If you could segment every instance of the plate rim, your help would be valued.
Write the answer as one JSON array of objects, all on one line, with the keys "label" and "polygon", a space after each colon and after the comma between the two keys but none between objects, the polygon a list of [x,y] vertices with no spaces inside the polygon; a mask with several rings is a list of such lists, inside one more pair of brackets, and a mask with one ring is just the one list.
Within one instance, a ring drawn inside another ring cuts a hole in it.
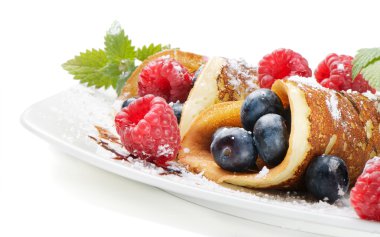
[{"label": "plate rim", "polygon": [[[229,196],[225,194],[192,186],[166,179],[134,169],[134,168],[121,165],[111,159],[107,159],[83,149],[53,135],[47,130],[33,122],[30,115],[34,112],[38,111],[37,106],[55,97],[59,96],[70,88],[38,102],[30,106],[21,114],[20,119],[21,124],[28,130],[42,139],[53,145],[65,153],[87,163],[111,173],[142,183],[168,191],[212,202],[237,208],[244,206],[249,210],[272,215],[283,218],[290,218],[319,224],[365,232],[366,233],[380,233],[380,223],[350,217],[342,216],[291,208],[286,206],[281,206],[256,200],[249,200],[233,196]],[[320,221],[322,219],[325,221]]]}]

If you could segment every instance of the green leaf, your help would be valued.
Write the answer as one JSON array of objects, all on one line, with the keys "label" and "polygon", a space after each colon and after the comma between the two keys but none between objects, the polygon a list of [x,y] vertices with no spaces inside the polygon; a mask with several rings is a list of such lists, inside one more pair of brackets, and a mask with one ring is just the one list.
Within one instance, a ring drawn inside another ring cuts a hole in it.
[{"label": "green leaf", "polygon": [[105,41],[105,50],[88,50],[63,64],[62,67],[75,77],[74,78],[87,85],[88,86],[94,86],[97,88],[103,87],[107,88],[111,86],[120,93],[125,83],[136,68],[135,64],[135,60],[138,59],[142,60],[151,55],[169,47],[168,46],[156,45],[152,44],[147,47],[145,46],[136,52],[134,47],[131,41],[118,22],[114,22],[104,37]]},{"label": "green leaf", "polygon": [[157,44],[159,45],[150,44],[148,47],[144,45],[142,48],[138,48],[136,54],[136,58],[141,61],[143,61],[150,56],[154,54],[163,50],[171,48],[170,47],[170,45],[165,45]]},{"label": "green leaf", "polygon": [[368,81],[369,85],[376,89],[376,90],[380,90],[380,61],[377,61],[365,67],[361,72],[364,78]]},{"label": "green leaf", "polygon": [[107,32],[105,38],[105,51],[107,56],[110,61],[119,62],[124,59],[128,59],[132,60],[134,59],[136,54],[134,45],[132,47],[132,43],[128,36],[125,33],[118,22],[114,22],[110,28]]},{"label": "green leaf", "polygon": [[96,88],[104,87],[107,88],[110,86],[112,86],[115,90],[116,88],[116,87],[118,79],[119,78],[121,73],[119,69],[119,65],[118,64],[113,62],[110,62],[101,70],[102,74],[102,78],[101,78],[98,80],[100,83],[96,85]]},{"label": "green leaf", "polygon": [[85,84],[88,86],[94,86],[97,88],[103,87],[107,88],[111,86],[115,88],[120,72],[118,68],[118,64],[108,63],[107,56],[103,50],[97,50],[93,49],[79,54],[81,55],[77,56],[63,64],[62,67],[75,77],[73,78],[81,81],[79,82]]},{"label": "green leaf", "polygon": [[364,68],[378,60],[380,60],[380,48],[363,48],[365,49],[360,49],[357,54],[353,60],[352,77],[353,79],[357,77],[357,76],[363,69]]}]

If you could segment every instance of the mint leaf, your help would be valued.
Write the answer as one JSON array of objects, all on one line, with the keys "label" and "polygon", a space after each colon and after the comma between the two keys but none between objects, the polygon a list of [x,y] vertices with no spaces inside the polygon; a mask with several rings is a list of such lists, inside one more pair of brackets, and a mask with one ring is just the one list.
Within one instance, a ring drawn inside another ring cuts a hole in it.
[{"label": "mint leaf", "polygon": [[171,47],[168,45],[163,45],[159,44],[157,45],[151,44],[147,47],[148,46],[143,46],[142,48],[138,48],[136,54],[136,58],[141,61],[143,61],[150,56],[156,53],[166,49],[168,49]]},{"label": "mint leaf", "polygon": [[95,86],[97,87],[95,88],[105,87],[106,89],[110,86],[115,89],[117,84],[118,79],[120,75],[119,64],[112,62],[108,62],[108,63],[103,69],[102,67],[101,73],[102,73],[101,77],[97,80],[98,82]]},{"label": "mint leaf", "polygon": [[135,64],[135,60],[138,59],[142,61],[151,55],[170,47],[166,46],[150,44],[148,47],[144,46],[136,51],[131,41],[118,22],[114,22],[107,32],[105,38],[105,50],[88,50],[63,64],[62,67],[66,70],[82,83],[88,86],[94,86],[97,88],[103,87],[107,88],[112,86],[119,95],[125,83],[136,68]]},{"label": "mint leaf", "polygon": [[380,60],[380,48],[365,48],[358,50],[357,54],[353,60],[352,77],[353,79],[357,77],[361,70],[371,64],[378,60]]},{"label": "mint leaf", "polygon": [[121,60],[125,59],[129,59],[133,60],[135,57],[136,52],[135,51],[135,47],[133,46],[131,41],[124,31],[120,26],[119,22],[114,22],[110,29],[108,30],[106,35],[105,38],[105,51],[110,61],[120,62]]},{"label": "mint leaf", "polygon": [[361,72],[364,78],[368,81],[369,85],[376,89],[376,90],[380,90],[380,60],[379,60],[375,62],[371,64],[370,64],[364,68],[363,68]]},{"label": "mint leaf", "polygon": [[79,54],[81,55],[77,56],[63,64],[62,67],[66,70],[71,74],[74,75],[74,79],[78,80],[82,83],[88,86],[94,86],[97,88],[103,87],[107,88],[111,86],[115,88],[117,82],[118,76],[120,73],[117,65],[108,63],[107,56],[103,50],[97,50],[93,49]]}]

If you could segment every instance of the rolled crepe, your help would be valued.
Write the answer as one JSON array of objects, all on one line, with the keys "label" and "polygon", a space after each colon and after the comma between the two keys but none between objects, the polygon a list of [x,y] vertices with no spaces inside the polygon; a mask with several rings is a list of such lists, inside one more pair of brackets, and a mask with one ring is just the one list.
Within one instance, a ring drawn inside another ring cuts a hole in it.
[{"label": "rolled crepe", "polygon": [[323,154],[336,155],[344,160],[348,168],[350,183],[353,184],[362,171],[367,160],[378,154],[380,150],[380,110],[379,99],[376,95],[367,96],[357,93],[341,93],[321,87],[288,80],[277,80],[271,88],[281,99],[285,107],[290,106],[291,112],[291,130],[289,140],[289,148],[283,161],[275,167],[268,169],[263,167],[261,172],[250,172],[244,173],[230,172],[222,169],[214,161],[210,149],[212,135],[219,127],[228,126],[242,127],[240,119],[240,109],[243,101],[225,102],[216,104],[202,111],[195,119],[189,131],[183,139],[181,144],[182,148],[178,156],[179,162],[187,166],[189,170],[198,173],[203,172],[206,177],[218,183],[224,182],[240,186],[252,188],[299,189],[303,187],[303,175],[308,165],[313,158]]}]

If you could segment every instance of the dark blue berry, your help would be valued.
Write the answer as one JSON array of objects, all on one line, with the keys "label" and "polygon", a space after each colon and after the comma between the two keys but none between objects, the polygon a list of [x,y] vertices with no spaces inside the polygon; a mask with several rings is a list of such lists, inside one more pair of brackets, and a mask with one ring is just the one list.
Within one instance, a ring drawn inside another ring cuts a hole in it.
[{"label": "dark blue berry", "polygon": [[257,156],[257,152],[253,144],[253,140],[251,135],[245,129],[239,128],[233,127],[235,128],[223,128],[222,130],[218,130],[217,134],[215,135],[210,148],[215,161],[220,167],[226,170],[234,172],[240,172],[247,171],[255,167],[256,163]]},{"label": "dark blue berry", "polygon": [[289,135],[285,121],[281,115],[275,114],[266,114],[257,120],[253,130],[254,141],[257,149],[260,156],[263,160],[268,166],[273,167],[281,163],[287,153],[289,141],[288,143]]},{"label": "dark blue berry", "polygon": [[170,105],[172,108],[175,115],[177,119],[178,124],[180,123],[181,117],[182,112],[183,104],[179,102],[175,102],[177,103],[170,103]]},{"label": "dark blue berry", "polygon": [[212,138],[212,142],[214,140],[217,135],[218,137],[218,134],[222,131],[226,129],[230,128],[232,127],[221,127],[219,128],[214,132]]},{"label": "dark blue berry", "polygon": [[322,155],[313,159],[310,163],[306,171],[305,178],[305,184],[308,191],[312,195],[319,200],[323,200],[328,202],[333,203],[347,192],[349,184],[349,180],[347,168],[345,162],[340,158],[336,156],[328,155]]},{"label": "dark blue berry", "polygon": [[257,120],[262,116],[269,113],[273,113],[283,115],[284,108],[282,103],[279,97],[272,91],[268,89],[260,89],[256,90],[249,95],[246,98],[241,109],[241,121],[244,128],[248,131],[252,131],[253,128]]},{"label": "dark blue berry", "polygon": [[129,98],[123,102],[122,107],[122,108],[126,107],[131,103],[137,99],[138,98],[132,97],[130,98]]},{"label": "dark blue berry", "polygon": [[202,70],[203,70],[204,64],[202,64],[197,70],[194,74],[192,78],[192,82],[194,85],[195,82],[198,78]]}]

